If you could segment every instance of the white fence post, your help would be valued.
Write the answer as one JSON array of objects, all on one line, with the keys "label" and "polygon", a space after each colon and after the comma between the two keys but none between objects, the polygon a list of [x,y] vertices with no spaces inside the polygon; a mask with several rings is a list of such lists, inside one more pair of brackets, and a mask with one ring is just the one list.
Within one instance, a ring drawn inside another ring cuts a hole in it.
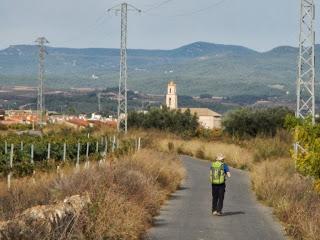
[{"label": "white fence post", "polygon": [[48,143],[47,157],[47,160],[51,160],[50,159],[51,155],[50,157],[51,153],[51,143]]},{"label": "white fence post", "polygon": [[80,142],[78,142],[77,151],[77,157],[76,164],[76,168],[79,168],[80,160],[80,146],[81,148]]},{"label": "white fence post", "polygon": [[86,159],[88,162],[89,158],[89,150],[90,144],[91,143],[87,142],[86,149]]},{"label": "white fence post", "polygon": [[12,170],[13,166],[13,160],[14,146],[15,145],[11,144],[10,157],[10,167]]},{"label": "white fence post", "polygon": [[30,156],[31,164],[34,164],[34,146],[35,145],[31,144],[31,148],[30,152],[31,150],[30,154],[31,158]]},{"label": "white fence post", "polygon": [[7,177],[7,185],[8,191],[11,187],[11,182],[12,174],[13,162],[13,158],[14,146],[15,145],[11,144],[10,155],[10,161],[9,163],[10,167],[10,171]]},{"label": "white fence post", "polygon": [[10,172],[7,176],[7,189],[10,190],[11,186],[11,182],[12,172]]},{"label": "white fence post", "polygon": [[114,152],[115,148],[115,143],[116,139],[114,135],[112,143],[112,152]]},{"label": "white fence post", "polygon": [[86,147],[86,159],[85,168],[88,168],[89,166],[89,152],[90,144],[91,143],[87,142]]},{"label": "white fence post", "polygon": [[64,143],[63,148],[63,160],[65,163],[66,159],[66,143]]},{"label": "white fence post", "polygon": [[106,137],[105,145],[105,149],[104,152],[106,156],[108,152],[108,141]]},{"label": "white fence post", "polygon": [[140,151],[141,147],[141,137],[139,137],[138,142],[138,151]]}]

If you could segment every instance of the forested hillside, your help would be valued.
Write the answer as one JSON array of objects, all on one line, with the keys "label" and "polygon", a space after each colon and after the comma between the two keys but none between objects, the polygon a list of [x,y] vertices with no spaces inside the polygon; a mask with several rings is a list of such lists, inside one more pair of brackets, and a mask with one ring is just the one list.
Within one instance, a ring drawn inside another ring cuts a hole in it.
[{"label": "forested hillside", "polygon": [[[289,91],[289,96],[293,97],[296,78],[296,66],[298,49],[291,47],[279,47],[267,52],[261,53],[241,46],[221,45],[202,42],[198,42],[171,50],[128,50],[129,80],[128,84],[131,89],[152,93],[164,93],[166,84],[170,78],[178,82],[179,94],[186,95],[192,95],[209,94],[217,96],[265,95],[270,96],[285,96]],[[113,87],[117,85],[119,65],[119,49],[76,49],[47,47],[48,56],[46,60],[47,70],[47,86],[54,88],[87,87]],[[0,51],[0,77],[1,85],[36,85],[38,51],[36,46],[24,45],[16,45]],[[317,46],[317,55],[319,55],[319,46]]]}]

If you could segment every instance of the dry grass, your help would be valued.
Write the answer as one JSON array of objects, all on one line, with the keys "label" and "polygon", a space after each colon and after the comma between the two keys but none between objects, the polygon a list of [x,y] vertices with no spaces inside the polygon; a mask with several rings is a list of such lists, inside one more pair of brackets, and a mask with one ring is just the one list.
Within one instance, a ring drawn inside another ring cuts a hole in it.
[{"label": "dry grass", "polygon": [[320,210],[319,206],[320,200],[320,195],[315,192],[313,188],[313,180],[302,177],[295,172],[293,161],[287,158],[283,158],[270,161],[266,161],[256,165],[252,171],[251,175],[254,189],[259,199],[263,201],[274,208],[275,213],[283,223],[285,223],[287,233],[295,239],[301,239],[320,240]]},{"label": "dry grass", "polygon": [[[320,240],[320,195],[315,191],[313,180],[303,177],[296,172],[294,166],[294,162],[289,157],[289,153],[292,140],[288,133],[280,132],[273,138],[266,138],[260,137],[240,142],[236,145],[231,143],[215,142],[209,142],[198,140],[193,140],[187,141],[175,138],[166,138],[155,141],[154,147],[162,151],[169,152],[176,152],[180,154],[185,154],[204,159],[212,160],[218,153],[223,153],[226,157],[226,162],[232,166],[238,168],[250,170],[253,187],[259,200],[274,208],[274,212],[285,225],[287,234],[294,239]],[[320,182],[316,186],[320,189]]]},{"label": "dry grass", "polygon": [[275,137],[271,138],[261,137],[254,138],[246,141],[239,142],[240,145],[252,152],[254,162],[259,162],[265,160],[279,158],[290,158],[290,151],[293,147],[293,142],[291,134],[286,131],[278,131]]},{"label": "dry grass", "polygon": [[76,173],[73,169],[64,169],[64,177],[58,177],[53,174],[40,175],[34,184],[31,179],[17,180],[13,185],[14,187],[9,192],[4,190],[0,191],[0,216],[1,220],[9,219],[28,208],[40,204],[48,204],[65,198],[72,195],[88,193],[91,199],[92,203],[88,211],[83,213],[76,223],[72,233],[69,234],[69,238],[76,236],[79,239],[139,239],[152,221],[152,217],[157,214],[161,205],[171,191],[176,190],[184,176],[184,170],[176,155],[172,154],[155,152],[150,150],[144,150],[130,157],[124,157],[104,166],[97,166],[87,169],[83,169]]},{"label": "dry grass", "polygon": [[223,153],[226,157],[226,162],[232,166],[237,168],[244,169],[249,168],[252,164],[253,160],[253,156],[250,151],[246,150],[246,149],[234,144],[230,144],[219,142],[210,142],[199,140],[193,140],[187,141],[176,139],[169,139],[165,138],[167,139],[160,140],[156,146],[159,150],[167,152],[174,151],[180,154],[184,154],[192,156],[203,159],[212,160],[218,155],[216,154]]}]

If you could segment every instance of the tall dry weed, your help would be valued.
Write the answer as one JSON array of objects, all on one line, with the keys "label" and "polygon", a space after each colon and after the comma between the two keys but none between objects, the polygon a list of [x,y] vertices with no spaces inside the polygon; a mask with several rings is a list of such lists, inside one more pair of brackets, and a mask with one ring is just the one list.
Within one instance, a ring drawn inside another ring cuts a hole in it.
[{"label": "tall dry weed", "polygon": [[158,141],[157,147],[159,150],[167,152],[171,150],[167,148],[171,144],[173,145],[176,152],[180,154],[183,154],[197,157],[202,159],[211,160],[215,159],[220,152],[226,156],[226,162],[232,166],[237,168],[244,169],[249,168],[253,161],[253,156],[250,151],[237,145],[233,144],[229,144],[221,142],[211,142],[199,140],[193,140],[187,141],[176,139],[163,139]]},{"label": "tall dry weed", "polygon": [[73,232],[68,235],[70,238],[75,236],[79,239],[138,239],[152,222],[152,217],[157,214],[161,205],[168,195],[178,187],[184,176],[184,170],[176,155],[156,152],[153,150],[143,150],[131,156],[123,157],[107,164],[103,166],[96,165],[86,169],[82,169],[76,172],[72,169],[64,169],[63,178],[53,174],[39,175],[35,183],[30,179],[16,180],[13,185],[14,186],[10,191],[2,190],[0,193],[0,220],[10,219],[24,210],[37,205],[45,205],[53,202],[62,200],[71,195],[88,193],[90,197],[92,204],[87,212],[82,213],[73,228]]},{"label": "tall dry weed", "polygon": [[254,156],[254,161],[258,162],[261,161],[268,159],[285,157],[289,157],[290,153],[290,144],[283,142],[278,138],[270,139],[265,139],[257,138],[250,143],[250,149],[252,149]]},{"label": "tall dry weed", "polygon": [[320,240],[320,211],[319,207],[320,201],[320,195],[315,192],[313,188],[313,180],[301,176],[295,172],[294,164],[291,159],[283,158],[270,161],[266,161],[255,165],[251,174],[253,186],[258,198],[274,208],[275,213],[283,223],[285,223],[287,233],[295,239],[301,239]]},{"label": "tall dry weed", "polygon": [[292,138],[289,133],[280,130],[274,138],[257,137],[256,138],[238,141],[237,144],[221,142],[212,142],[197,140],[186,141],[181,139],[173,138],[164,138],[157,141],[156,148],[162,151],[169,152],[175,151],[180,154],[184,154],[194,156],[203,159],[213,160],[217,153],[223,153],[226,157],[226,162],[235,167],[240,168],[246,168],[250,170],[253,187],[256,193],[257,197],[268,205],[273,207],[275,213],[285,225],[287,233],[294,239],[320,240],[320,195],[315,191],[314,186],[318,189],[320,189],[319,181],[315,185],[313,180],[303,177],[296,172],[293,161],[289,157],[289,152],[292,146]]}]

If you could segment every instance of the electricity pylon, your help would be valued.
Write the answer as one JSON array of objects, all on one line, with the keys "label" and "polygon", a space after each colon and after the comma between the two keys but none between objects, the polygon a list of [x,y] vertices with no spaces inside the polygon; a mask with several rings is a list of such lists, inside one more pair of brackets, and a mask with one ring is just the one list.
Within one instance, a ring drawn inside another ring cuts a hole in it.
[{"label": "electricity pylon", "polygon": [[[314,0],[301,0],[300,32],[299,42],[299,55],[298,68],[297,91],[297,104],[296,117],[299,118],[304,119],[310,116],[312,120],[312,124],[315,124],[315,5]],[[298,141],[294,144],[295,160],[296,162],[300,153],[305,153],[309,150],[306,147]]]},{"label": "electricity pylon", "polygon": [[44,102],[44,93],[43,95],[44,88],[44,83],[45,67],[44,65],[46,52],[45,48],[45,44],[47,44],[50,42],[44,37],[40,37],[34,42],[38,43],[39,49],[39,64],[38,83],[38,87],[37,106],[38,122],[41,126],[44,122],[45,107]]},{"label": "electricity pylon", "polygon": [[97,92],[98,106],[98,113],[101,113],[101,92],[99,92],[98,94]]},{"label": "electricity pylon", "polygon": [[304,119],[307,117],[311,116],[313,125],[315,122],[315,7],[314,0],[301,0],[300,32],[299,57],[298,68],[297,91],[297,104],[296,117]]},{"label": "electricity pylon", "polygon": [[141,12],[141,10],[131,5],[126,3],[122,3],[122,4],[109,9],[108,8],[108,12],[115,11],[116,13],[121,12],[121,33],[120,56],[120,75],[119,82],[118,105],[118,115],[117,128],[118,132],[122,132],[127,133],[127,77],[128,79],[127,72],[127,33],[128,33],[127,29],[127,25],[128,21],[127,18],[128,14],[128,10],[132,10],[134,11]]}]

